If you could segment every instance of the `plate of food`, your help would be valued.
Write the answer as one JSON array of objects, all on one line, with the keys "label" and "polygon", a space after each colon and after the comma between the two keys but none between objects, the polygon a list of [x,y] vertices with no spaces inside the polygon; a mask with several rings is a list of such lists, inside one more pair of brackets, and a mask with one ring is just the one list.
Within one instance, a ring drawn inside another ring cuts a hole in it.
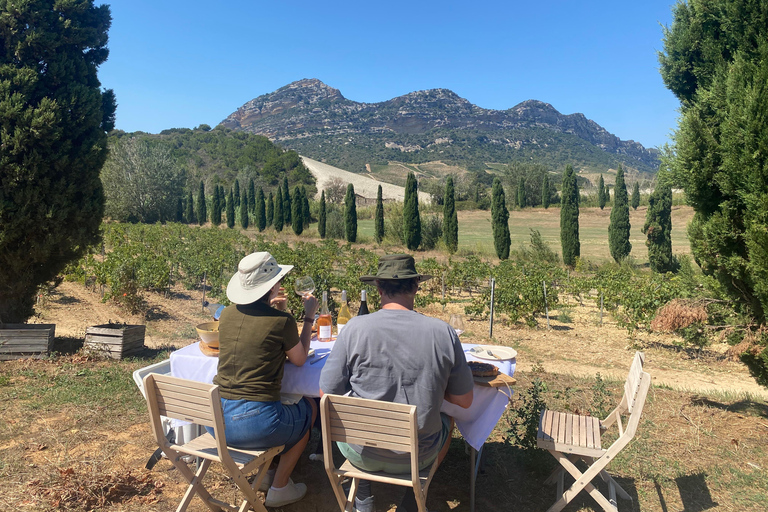
[{"label": "plate of food", "polygon": [[474,382],[489,387],[508,387],[517,383],[515,379],[499,371],[498,367],[490,363],[475,361],[469,361],[468,364],[472,372]]},{"label": "plate of food", "polygon": [[493,345],[477,345],[466,352],[475,357],[480,359],[493,360],[508,360],[515,359],[517,354],[516,350],[508,347]]}]

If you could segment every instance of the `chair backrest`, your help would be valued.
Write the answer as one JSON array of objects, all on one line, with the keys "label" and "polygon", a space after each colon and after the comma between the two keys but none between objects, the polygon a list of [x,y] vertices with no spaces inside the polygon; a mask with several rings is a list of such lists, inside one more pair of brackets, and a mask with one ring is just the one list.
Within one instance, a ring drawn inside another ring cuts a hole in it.
[{"label": "chair backrest", "polygon": [[156,440],[160,446],[167,446],[168,442],[163,432],[161,416],[214,428],[216,441],[220,451],[225,451],[226,443],[219,391],[217,385],[204,383],[155,373],[150,373],[144,377],[144,387],[153,430]]},{"label": "chair backrest", "polygon": [[626,401],[626,405],[627,411],[631,414],[635,407],[638,397],[638,392],[640,388],[641,381],[641,377],[643,373],[643,368],[645,357],[644,353],[637,351],[634,356],[625,385],[624,397]]},{"label": "chair backrest", "polygon": [[325,412],[329,422],[329,439],[333,441],[418,454],[418,435],[416,409],[415,405],[403,404],[328,394],[323,396],[321,407]]}]

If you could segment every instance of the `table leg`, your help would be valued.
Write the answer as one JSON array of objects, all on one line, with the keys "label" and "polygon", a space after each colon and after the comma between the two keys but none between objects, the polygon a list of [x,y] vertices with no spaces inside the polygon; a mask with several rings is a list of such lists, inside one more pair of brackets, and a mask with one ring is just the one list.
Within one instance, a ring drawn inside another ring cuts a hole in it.
[{"label": "table leg", "polygon": [[470,446],[470,512],[475,512],[475,497],[476,479],[482,458],[482,447],[479,451]]}]

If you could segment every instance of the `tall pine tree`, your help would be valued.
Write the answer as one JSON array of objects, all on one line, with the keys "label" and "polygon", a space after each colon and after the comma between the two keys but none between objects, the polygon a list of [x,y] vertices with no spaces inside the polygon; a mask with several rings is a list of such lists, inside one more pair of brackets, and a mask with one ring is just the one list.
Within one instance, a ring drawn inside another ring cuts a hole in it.
[{"label": "tall pine tree", "polygon": [[630,203],[633,209],[636,210],[640,204],[640,200],[639,183],[635,181],[632,192],[631,197],[631,201]]},{"label": "tall pine tree", "polygon": [[548,170],[544,175],[542,181],[542,205],[546,210],[550,206],[551,198],[550,184]]},{"label": "tall pine tree", "polygon": [[652,271],[660,273],[675,272],[679,269],[679,263],[673,255],[671,237],[672,223],[671,219],[672,193],[669,181],[665,176],[661,175],[657,185],[650,197],[645,223],[642,230],[647,238],[648,255]]},{"label": "tall pine tree", "polygon": [[230,190],[226,202],[226,208],[227,224],[228,228],[234,228],[235,224],[235,203],[232,189]]},{"label": "tall pine tree", "polygon": [[194,206],[192,193],[188,191],[187,202],[186,200],[185,222],[188,224],[192,224],[195,222],[194,213]]},{"label": "tall pine tree", "polygon": [[575,266],[576,260],[580,255],[579,222],[579,206],[580,198],[578,186],[574,170],[572,166],[568,165],[563,175],[561,204],[560,231],[561,244],[564,264],[571,267]]},{"label": "tall pine tree", "polygon": [[272,226],[274,222],[274,214],[275,210],[274,205],[275,201],[272,190],[270,192],[267,200],[266,211],[266,226]]},{"label": "tall pine tree", "polygon": [[292,225],[292,205],[290,192],[287,175],[283,179],[283,209],[282,207],[283,218],[285,225]]},{"label": "tall pine tree", "polygon": [[274,226],[276,231],[281,232],[285,224],[284,217],[283,207],[285,203],[283,199],[282,188],[278,186],[277,191],[274,202],[275,206],[274,210]]},{"label": "tall pine tree", "polygon": [[207,220],[207,211],[205,193],[205,188],[204,183],[201,179],[200,183],[197,201],[196,208],[196,215],[198,223],[201,226],[205,224]]},{"label": "tall pine tree", "polygon": [[374,235],[376,243],[382,243],[384,236],[384,212],[382,192],[382,186],[378,185],[377,198],[375,211],[374,228]]},{"label": "tall pine tree", "polygon": [[267,225],[267,214],[266,210],[264,193],[262,187],[259,187],[255,200],[255,220],[256,226],[259,232],[263,231]]},{"label": "tall pine tree", "polygon": [[181,197],[178,197],[175,217],[175,221],[181,223],[184,221],[184,208],[183,201]]},{"label": "tall pine tree", "polygon": [[455,193],[453,180],[452,176],[448,176],[446,183],[445,196],[444,194],[443,225],[444,240],[448,251],[451,255],[456,252],[458,247],[458,224],[457,213],[455,205]]},{"label": "tall pine tree", "polygon": [[307,187],[303,186],[301,187],[302,193],[303,219],[304,221],[304,229],[308,228],[311,222],[311,214],[309,202],[306,188]]},{"label": "tall pine tree", "polygon": [[222,215],[222,201],[221,190],[218,185],[214,185],[214,192],[212,197],[210,218],[212,225],[217,226],[221,225]]},{"label": "tall pine tree", "polygon": [[324,239],[326,235],[326,208],[325,189],[321,193],[318,220],[318,232],[320,237]]},{"label": "tall pine tree", "polygon": [[616,262],[620,262],[629,255],[631,250],[630,233],[629,204],[623,169],[619,164],[614,191],[614,203],[610,214],[609,235],[609,248],[611,255]]},{"label": "tall pine tree", "polygon": [[521,176],[518,182],[517,198],[518,198],[517,202],[521,210],[527,206],[527,201],[525,187],[525,180]]},{"label": "tall pine tree", "polygon": [[54,280],[67,264],[81,258],[97,240],[104,211],[104,191],[99,175],[107,155],[107,132],[114,128],[115,98],[112,90],[101,91],[97,71],[109,54],[107,33],[112,21],[108,5],[95,6],[92,0],[66,1],[38,0],[21,2],[3,1],[0,6],[0,189],[0,323],[22,323],[33,315],[38,286]]},{"label": "tall pine tree", "polygon": [[235,179],[234,185],[234,189],[233,193],[235,202],[234,207],[239,209],[241,197],[239,181],[238,179]]},{"label": "tall pine tree", "polygon": [[491,207],[492,223],[492,228],[495,250],[498,258],[502,260],[508,259],[510,250],[511,239],[508,221],[509,217],[509,212],[506,205],[505,195],[503,187],[499,178],[494,178],[492,189]]},{"label": "tall pine tree", "polygon": [[243,189],[243,192],[240,204],[240,214],[241,226],[243,229],[247,229],[249,225],[250,221],[249,217],[248,202],[247,191]]},{"label": "tall pine tree", "polygon": [[417,249],[421,243],[421,224],[418,203],[418,184],[413,172],[409,172],[407,178],[405,192],[403,211],[403,226],[406,246],[409,250],[413,251]]},{"label": "tall pine tree", "polygon": [[345,199],[345,233],[347,242],[353,243],[356,242],[358,225],[357,224],[356,199],[353,184],[348,183]]},{"label": "tall pine tree", "polygon": [[605,208],[606,202],[606,189],[604,181],[603,175],[601,174],[598,181],[597,188],[598,201],[598,205],[601,210]]},{"label": "tall pine tree", "polygon": [[[248,208],[250,213],[255,214],[256,212],[256,201],[255,184],[253,178],[250,178],[248,186]],[[263,197],[263,190],[262,195]]]},{"label": "tall pine tree", "polygon": [[295,186],[292,200],[292,229],[296,235],[301,235],[304,229],[303,201],[301,188],[297,185]]}]

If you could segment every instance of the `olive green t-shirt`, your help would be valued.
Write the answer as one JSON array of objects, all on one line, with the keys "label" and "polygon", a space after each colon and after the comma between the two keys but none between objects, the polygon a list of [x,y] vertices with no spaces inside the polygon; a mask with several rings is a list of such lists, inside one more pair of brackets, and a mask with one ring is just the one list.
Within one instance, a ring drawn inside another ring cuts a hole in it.
[{"label": "olive green t-shirt", "polygon": [[231,305],[224,309],[219,320],[219,360],[217,373],[213,382],[219,386],[221,397],[228,399],[243,399],[253,401],[279,401],[286,353],[300,342],[296,321],[289,313],[277,310],[262,302],[257,302],[246,305]]}]

